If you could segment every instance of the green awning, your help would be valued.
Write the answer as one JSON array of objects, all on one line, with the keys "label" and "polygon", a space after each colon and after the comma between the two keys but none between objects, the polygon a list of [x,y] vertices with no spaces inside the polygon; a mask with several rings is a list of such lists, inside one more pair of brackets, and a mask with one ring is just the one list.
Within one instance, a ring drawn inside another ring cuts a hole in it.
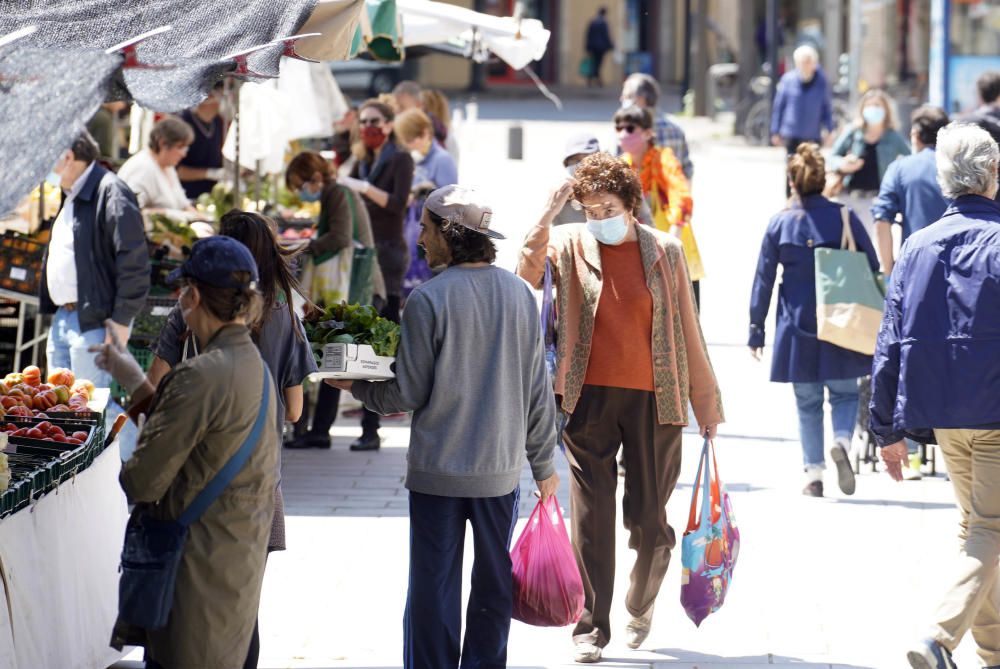
[{"label": "green awning", "polygon": [[396,0],[365,0],[365,10],[362,14],[360,24],[353,37],[350,55],[353,58],[366,50],[376,60],[386,62],[401,62],[405,57],[405,49],[403,43],[402,24],[397,9]]}]

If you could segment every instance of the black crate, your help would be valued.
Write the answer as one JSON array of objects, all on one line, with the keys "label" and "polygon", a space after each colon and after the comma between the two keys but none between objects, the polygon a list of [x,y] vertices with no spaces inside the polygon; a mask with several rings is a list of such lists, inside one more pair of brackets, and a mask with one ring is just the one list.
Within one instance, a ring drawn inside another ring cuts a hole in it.
[{"label": "black crate", "polygon": [[7,231],[0,238],[0,288],[21,294],[33,296],[37,295],[45,249],[44,244],[28,237]]}]

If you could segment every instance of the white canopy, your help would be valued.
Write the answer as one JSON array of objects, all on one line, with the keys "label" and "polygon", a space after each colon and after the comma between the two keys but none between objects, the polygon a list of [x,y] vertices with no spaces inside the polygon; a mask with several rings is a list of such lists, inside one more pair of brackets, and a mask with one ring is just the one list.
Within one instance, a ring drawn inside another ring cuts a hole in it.
[{"label": "white canopy", "polygon": [[397,10],[402,18],[404,46],[412,46],[459,42],[468,48],[473,56],[484,50],[492,52],[516,70],[521,69],[544,55],[551,34],[538,19],[517,19],[510,17],[498,17],[445,3],[428,0],[396,0]]}]

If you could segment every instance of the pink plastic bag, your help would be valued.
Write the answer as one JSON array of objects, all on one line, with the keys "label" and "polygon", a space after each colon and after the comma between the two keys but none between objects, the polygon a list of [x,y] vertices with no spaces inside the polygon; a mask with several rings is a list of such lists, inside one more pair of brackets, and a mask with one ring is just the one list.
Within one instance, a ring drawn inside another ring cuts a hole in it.
[{"label": "pink plastic bag", "polygon": [[511,553],[513,581],[513,618],[534,626],[564,626],[578,621],[582,613],[584,602],[583,584],[557,501],[554,496],[537,504]]}]

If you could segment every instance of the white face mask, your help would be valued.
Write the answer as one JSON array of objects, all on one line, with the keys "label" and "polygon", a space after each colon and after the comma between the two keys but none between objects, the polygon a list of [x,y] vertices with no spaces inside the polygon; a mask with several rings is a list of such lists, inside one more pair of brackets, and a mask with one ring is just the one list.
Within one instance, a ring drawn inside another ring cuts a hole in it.
[{"label": "white face mask", "polygon": [[410,151],[411,157],[415,163],[420,163],[426,158],[425,154],[420,151],[416,149]]},{"label": "white face mask", "polygon": [[567,174],[571,178],[575,178],[575,174],[580,163],[576,163],[566,167]]},{"label": "white face mask", "polygon": [[886,112],[884,108],[880,106],[871,106],[863,108],[862,113],[864,120],[868,123],[877,125],[883,123],[886,117]]},{"label": "white face mask", "polygon": [[628,231],[628,225],[626,219],[626,215],[623,213],[619,215],[604,219],[587,219],[587,226],[588,230],[595,238],[600,243],[608,245],[620,245],[624,240]]}]

